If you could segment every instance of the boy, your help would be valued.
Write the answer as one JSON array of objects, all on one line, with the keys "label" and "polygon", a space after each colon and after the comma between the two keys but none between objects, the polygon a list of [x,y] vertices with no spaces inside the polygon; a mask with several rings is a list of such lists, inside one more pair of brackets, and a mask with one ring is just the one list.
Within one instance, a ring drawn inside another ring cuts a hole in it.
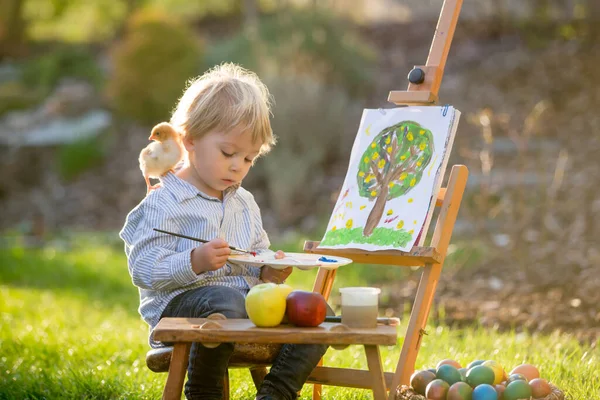
[{"label": "boy", "polygon": [[[291,268],[276,270],[266,266],[256,267],[226,263],[230,252],[229,245],[262,253],[269,251],[270,242],[263,228],[260,211],[252,195],[239,185],[257,158],[268,152],[275,142],[269,121],[270,101],[268,90],[255,74],[233,64],[224,64],[207,72],[188,87],[172,116],[171,123],[182,135],[187,158],[182,168],[163,177],[162,186],[150,193],[128,216],[120,235],[125,244],[130,274],[140,293],[140,313],[150,327],[150,345],[157,348],[164,344],[152,340],[152,330],[162,317],[206,317],[213,313],[222,313],[228,318],[247,318],[245,310],[245,296],[251,287],[263,281],[281,283],[291,274]],[[258,392],[257,399],[295,399],[309,375],[327,349],[325,345],[287,345],[283,346]],[[185,394],[188,399],[222,399],[222,382],[234,344],[223,344],[211,350],[195,342],[191,348]],[[213,240],[199,246],[195,242],[156,232],[152,228]]]}]

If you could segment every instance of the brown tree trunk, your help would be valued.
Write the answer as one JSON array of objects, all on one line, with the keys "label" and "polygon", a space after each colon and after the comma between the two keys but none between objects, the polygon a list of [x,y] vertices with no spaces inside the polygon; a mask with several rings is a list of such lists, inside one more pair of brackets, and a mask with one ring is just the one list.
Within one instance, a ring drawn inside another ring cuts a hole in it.
[{"label": "brown tree trunk", "polygon": [[9,56],[15,56],[23,53],[25,22],[23,16],[23,0],[5,0],[0,3],[0,60]]},{"label": "brown tree trunk", "polygon": [[389,185],[385,182],[381,183],[382,188],[380,193],[375,202],[375,204],[368,217],[364,228],[363,233],[367,237],[371,235],[381,219],[387,202],[387,198],[389,191]]}]

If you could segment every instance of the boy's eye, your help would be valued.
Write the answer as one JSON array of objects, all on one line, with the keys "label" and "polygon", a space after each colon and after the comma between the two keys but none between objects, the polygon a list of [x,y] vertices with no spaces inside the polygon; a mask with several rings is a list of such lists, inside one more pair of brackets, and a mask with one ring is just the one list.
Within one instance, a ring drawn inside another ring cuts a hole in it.
[{"label": "boy's eye", "polygon": [[221,151],[224,156],[228,158],[229,158],[233,156],[233,154],[227,153],[225,151]]},{"label": "boy's eye", "polygon": [[247,159],[246,157],[245,162],[250,163],[251,163],[255,160],[251,159]]}]

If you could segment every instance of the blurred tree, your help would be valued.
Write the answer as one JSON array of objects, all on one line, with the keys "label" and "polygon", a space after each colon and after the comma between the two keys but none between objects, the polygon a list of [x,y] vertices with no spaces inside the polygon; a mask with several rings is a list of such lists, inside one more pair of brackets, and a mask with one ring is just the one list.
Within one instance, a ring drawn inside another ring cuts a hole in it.
[{"label": "blurred tree", "polygon": [[25,22],[23,14],[23,0],[3,0],[0,4],[0,61],[6,57],[18,55],[23,52],[25,28]]},{"label": "blurred tree", "polygon": [[128,23],[124,40],[114,48],[114,70],[108,85],[108,93],[119,113],[152,125],[169,119],[169,113],[179,96],[183,93],[185,82],[199,73],[203,54],[203,47],[197,40],[195,35],[184,22],[155,10],[140,10],[134,14]]},{"label": "blurred tree", "polygon": [[340,85],[353,94],[367,91],[372,85],[372,70],[376,56],[374,48],[370,46],[349,26],[335,16],[319,9],[287,9],[275,14],[261,17],[255,38],[245,32],[240,32],[234,36],[211,47],[207,56],[209,66],[225,61],[238,63],[263,75],[284,75],[288,74],[307,75],[324,83]]}]

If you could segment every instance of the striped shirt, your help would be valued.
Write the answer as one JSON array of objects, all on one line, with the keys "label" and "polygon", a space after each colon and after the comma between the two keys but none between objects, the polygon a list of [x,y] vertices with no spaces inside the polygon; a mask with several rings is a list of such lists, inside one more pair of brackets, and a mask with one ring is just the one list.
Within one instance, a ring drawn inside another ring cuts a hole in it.
[{"label": "striped shirt", "polygon": [[238,186],[227,189],[223,195],[223,200],[205,194],[189,183],[170,173],[162,178],[162,186],[150,193],[128,215],[119,236],[124,241],[130,275],[134,285],[139,288],[140,302],[139,312],[150,327],[150,346],[161,347],[162,343],[152,340],[152,333],[169,301],[179,294],[198,287],[210,285],[219,285],[235,288],[245,295],[251,287],[259,283],[260,267],[229,263],[217,270],[197,274],[192,270],[191,251],[201,243],[157,232],[153,228],[209,240],[219,237],[227,241],[229,245],[262,253],[269,252],[270,242],[263,227],[259,208],[250,192]]}]

